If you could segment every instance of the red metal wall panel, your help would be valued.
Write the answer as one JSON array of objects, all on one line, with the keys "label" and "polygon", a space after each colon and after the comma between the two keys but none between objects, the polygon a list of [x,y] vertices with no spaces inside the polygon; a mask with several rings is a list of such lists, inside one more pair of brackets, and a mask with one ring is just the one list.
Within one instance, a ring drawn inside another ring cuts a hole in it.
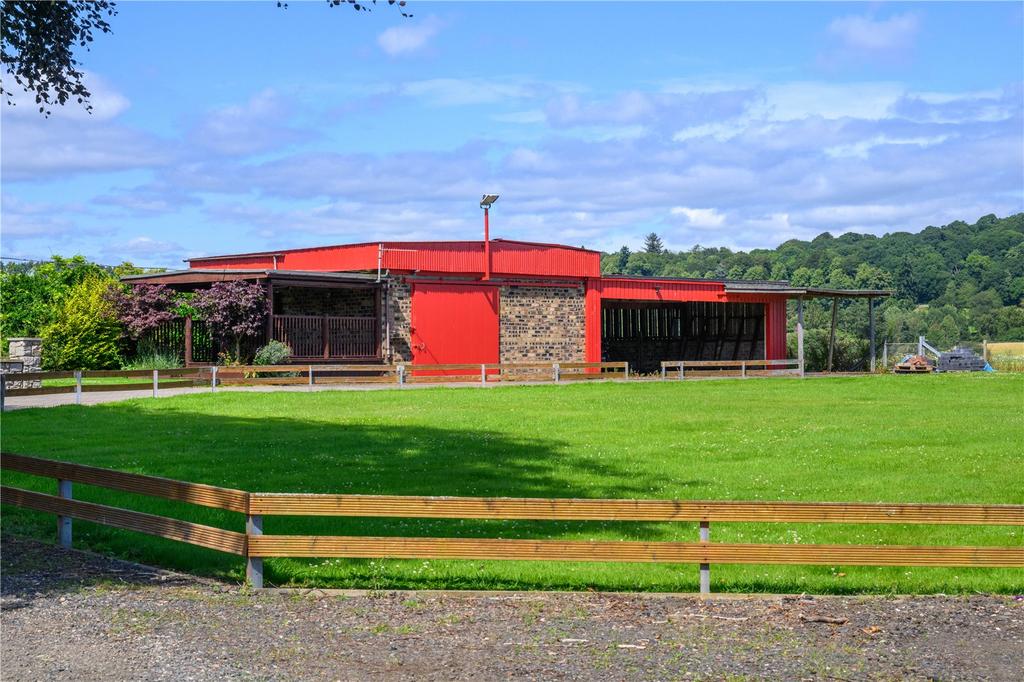
[{"label": "red metal wall panel", "polygon": [[[498,240],[491,241],[492,273],[496,276],[531,276],[581,279],[600,276],[600,253],[570,247]],[[484,271],[484,249],[482,241],[449,241],[445,242],[383,242],[383,267],[391,271],[447,274],[482,275]],[[342,271],[374,270],[378,267],[379,243],[366,243],[280,251],[277,257],[277,268],[291,270]],[[221,257],[197,258],[190,261],[191,267],[236,269],[245,268],[274,268],[273,253]]]},{"label": "red metal wall panel", "polygon": [[766,304],[765,344],[766,354],[766,359],[786,359],[787,355],[786,332],[786,297],[771,297]]},{"label": "red metal wall panel", "polygon": [[586,281],[585,292],[585,362],[600,362],[602,353],[601,342],[601,305],[603,282],[602,278],[591,278]]},{"label": "red metal wall panel", "polygon": [[411,312],[411,341],[414,365],[433,364],[493,363],[499,362],[499,288],[490,286],[414,283],[412,291]]},{"label": "red metal wall panel", "polygon": [[724,284],[720,282],[711,282],[645,279],[606,277],[602,278],[601,299],[671,301],[722,301],[725,294]]}]

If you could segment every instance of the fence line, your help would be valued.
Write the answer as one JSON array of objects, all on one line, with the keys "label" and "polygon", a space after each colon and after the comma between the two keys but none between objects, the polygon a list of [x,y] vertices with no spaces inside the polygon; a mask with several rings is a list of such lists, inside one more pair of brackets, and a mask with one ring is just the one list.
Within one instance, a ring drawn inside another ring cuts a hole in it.
[{"label": "fence line", "polygon": [[[1024,505],[884,504],[582,499],[416,497],[394,496],[254,493],[8,453],[0,454],[0,469],[58,479],[58,496],[0,485],[0,502],[58,515],[58,539],[65,548],[72,545],[72,517],[245,556],[247,581],[255,588],[263,586],[263,557],[464,559],[683,563],[699,565],[701,593],[709,593],[711,563],[826,565],[981,567],[1024,568],[1024,547],[1015,542],[1010,546],[810,545],[710,542],[710,522],[829,523],[898,523],[1024,526]],[[263,515],[434,518],[653,521],[699,521],[700,542],[637,542],[471,538],[263,535]],[[76,482],[245,513],[245,534],[202,525],[73,499],[71,483]]]}]

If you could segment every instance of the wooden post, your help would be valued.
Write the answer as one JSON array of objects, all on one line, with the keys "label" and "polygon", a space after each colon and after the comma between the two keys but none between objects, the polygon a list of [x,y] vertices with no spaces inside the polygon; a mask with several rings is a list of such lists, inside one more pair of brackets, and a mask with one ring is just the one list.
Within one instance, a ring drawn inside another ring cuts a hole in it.
[{"label": "wooden post", "polygon": [[868,300],[869,326],[869,342],[870,364],[870,372],[874,373],[876,369],[876,353],[875,330],[874,303],[874,299],[870,296]]},{"label": "wooden post", "polygon": [[266,343],[268,343],[274,339],[274,332],[273,328],[274,322],[273,308],[274,288],[273,282],[268,276],[267,283],[267,309],[266,338]]},{"label": "wooden post", "polygon": [[833,296],[832,311],[829,342],[827,370],[830,374],[833,370],[833,363],[835,339],[836,334],[837,312],[837,298]]},{"label": "wooden post", "polygon": [[983,339],[982,350],[982,358],[986,363],[989,362],[987,346],[987,339]]},{"label": "wooden post", "polygon": [[[263,559],[260,557],[255,557],[247,556],[246,571],[246,578],[250,587],[258,589],[263,588]],[[263,535],[262,519],[262,515],[247,515],[246,520],[246,534],[250,536]]]},{"label": "wooden post", "polygon": [[330,355],[329,330],[328,316],[323,316],[321,324],[323,359],[329,359]]},{"label": "wooden post", "polygon": [[629,367],[628,362],[626,362],[624,368],[624,377],[625,379],[629,379],[630,374],[629,373]]},{"label": "wooden post", "polygon": [[[706,563],[700,563],[700,594],[705,596],[710,594],[710,565]],[[708,543],[710,539],[710,529],[708,521],[700,521],[700,543]]]},{"label": "wooden post", "polygon": [[803,301],[803,297],[797,299],[797,355],[799,363],[799,373],[801,377],[805,377],[804,341]]},{"label": "wooden post", "polygon": [[82,371],[77,369],[74,373],[75,382],[75,404],[81,404],[82,394]]},{"label": "wooden post", "polygon": [[[57,515],[57,526],[58,542],[60,546],[66,549],[71,549],[72,545],[72,517]],[[72,499],[72,483],[70,480],[58,479],[58,496],[64,499]]]},{"label": "wooden post", "polygon": [[159,382],[158,374],[158,370],[154,368],[152,376],[152,388],[153,398],[158,398],[158,380]]},{"label": "wooden post", "polygon": [[185,316],[184,329],[184,363],[185,367],[189,367],[193,362],[193,350],[192,327],[193,323],[191,315]]}]

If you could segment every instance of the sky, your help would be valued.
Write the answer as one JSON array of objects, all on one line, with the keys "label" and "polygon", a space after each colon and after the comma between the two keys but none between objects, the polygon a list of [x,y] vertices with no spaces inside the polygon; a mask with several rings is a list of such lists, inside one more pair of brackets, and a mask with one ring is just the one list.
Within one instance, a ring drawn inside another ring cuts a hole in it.
[{"label": "sky", "polygon": [[24,97],[0,112],[0,251],[5,258],[40,258],[81,253],[99,262],[178,268],[185,257],[354,242],[409,239],[481,239],[480,194],[501,194],[491,213],[491,237],[563,243],[605,250],[641,247],[645,233],[656,231],[673,251],[698,245],[769,249],[789,239],[852,231],[879,234],[1024,211],[1024,3],[853,3],[408,2],[409,19],[381,0],[370,13],[314,2],[250,2],[120,2],[111,35],[97,36],[91,51],[79,53],[92,94],[93,113],[69,104],[44,119]]}]

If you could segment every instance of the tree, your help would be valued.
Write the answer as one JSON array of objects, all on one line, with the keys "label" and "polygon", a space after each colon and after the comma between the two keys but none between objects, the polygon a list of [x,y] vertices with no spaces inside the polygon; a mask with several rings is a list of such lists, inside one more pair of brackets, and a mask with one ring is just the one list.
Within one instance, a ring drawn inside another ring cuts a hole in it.
[{"label": "tree", "polygon": [[645,236],[644,250],[646,253],[657,254],[663,253],[664,249],[664,245],[662,240],[656,233],[652,232]]},{"label": "tree", "polygon": [[43,340],[43,365],[45,369],[67,370],[90,369],[108,369],[120,367],[122,356],[121,339],[123,332],[110,298],[110,288],[115,285],[112,280],[98,275],[91,275],[72,288],[57,307],[55,320],[44,328],[41,335]]},{"label": "tree", "polygon": [[[88,49],[94,38],[94,33],[110,33],[111,29],[107,19],[116,15],[115,3],[104,0],[68,0],[60,2],[28,2],[4,0],[2,7],[2,25],[0,47],[4,76],[10,75],[16,85],[33,95],[41,113],[48,116],[53,104],[63,105],[72,98],[91,112],[90,93],[83,82],[84,75],[74,54],[75,47]],[[0,85],[0,93],[6,96],[9,104],[13,104],[10,83]]]},{"label": "tree", "polygon": [[136,341],[162,324],[176,318],[175,308],[178,304],[173,290],[163,285],[142,284],[128,289],[112,288],[110,298],[116,312],[129,337]]},{"label": "tree", "polygon": [[[90,93],[83,82],[82,64],[75,57],[75,50],[83,48],[87,50],[97,34],[113,32],[107,19],[117,15],[116,3],[109,0],[78,0],[44,1],[3,0],[0,36],[0,55],[3,67],[3,79],[10,75],[16,85],[33,96],[40,112],[49,117],[53,103],[63,105],[70,100],[75,100],[91,113]],[[369,6],[358,0],[327,0],[327,4],[332,7],[346,4],[357,11],[370,11]],[[10,84],[0,80],[0,95],[6,96],[9,105],[14,105]],[[388,4],[399,7],[401,16],[408,18],[413,16],[404,10],[406,0],[388,0]],[[278,1],[277,6],[287,10],[287,2]]]},{"label": "tree", "polygon": [[260,284],[237,280],[226,282],[215,282],[208,289],[197,291],[192,303],[202,314],[215,337],[219,339],[223,348],[228,343],[232,343],[234,354],[229,359],[241,362],[241,343],[243,339],[257,337],[264,328],[267,307],[265,290]]}]

